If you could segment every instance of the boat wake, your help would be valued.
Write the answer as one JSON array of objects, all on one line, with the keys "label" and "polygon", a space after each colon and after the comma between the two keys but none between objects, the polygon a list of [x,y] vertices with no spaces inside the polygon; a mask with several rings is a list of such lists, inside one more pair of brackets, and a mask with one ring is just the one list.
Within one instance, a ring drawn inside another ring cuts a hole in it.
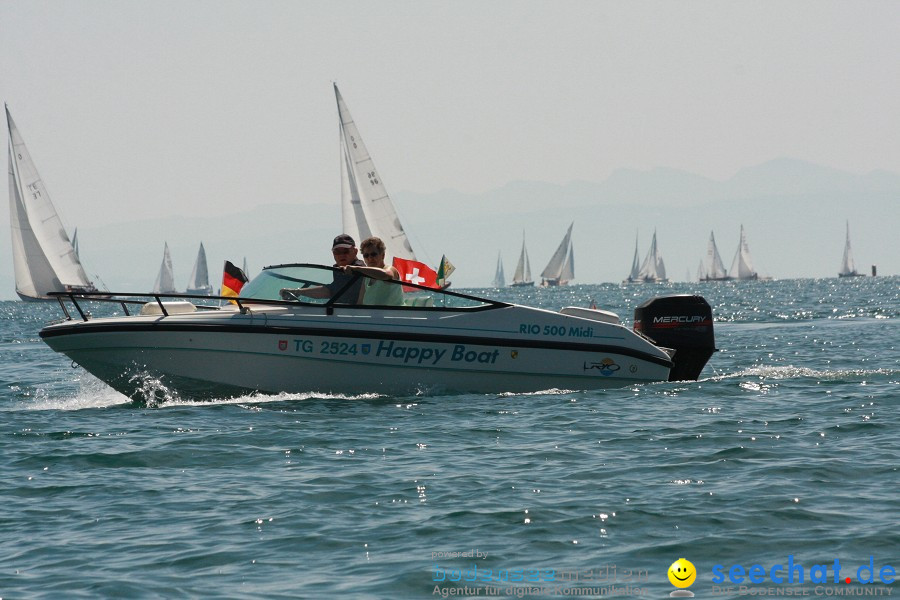
[{"label": "boat wake", "polygon": [[505,392],[497,394],[498,397],[518,397],[537,396],[560,395],[565,395],[579,392],[576,390],[571,390],[565,389],[551,388],[549,389],[532,392]]},{"label": "boat wake", "polygon": [[72,395],[60,395],[57,390],[39,388],[35,390],[33,399],[22,406],[29,410],[54,410],[71,411],[129,405],[132,401],[127,397],[114,390],[106,384],[93,376],[85,374],[79,381],[79,390]]},{"label": "boat wake", "polygon": [[874,377],[893,377],[900,376],[900,371],[893,369],[851,369],[823,370],[791,366],[764,366],[748,368],[734,373],[718,375],[699,380],[701,382],[709,381],[711,382],[750,377],[756,377],[763,379],[783,380],[787,379],[810,378],[832,381],[864,379]]},{"label": "boat wake", "polygon": [[174,406],[196,406],[219,405],[236,405],[247,410],[258,411],[263,410],[262,405],[278,403],[288,403],[315,400],[332,400],[363,401],[384,399],[389,397],[378,394],[363,394],[355,395],[310,393],[292,393],[264,394],[254,393],[229,398],[198,400],[179,399],[168,401],[163,405],[156,406],[155,408],[164,408]]}]

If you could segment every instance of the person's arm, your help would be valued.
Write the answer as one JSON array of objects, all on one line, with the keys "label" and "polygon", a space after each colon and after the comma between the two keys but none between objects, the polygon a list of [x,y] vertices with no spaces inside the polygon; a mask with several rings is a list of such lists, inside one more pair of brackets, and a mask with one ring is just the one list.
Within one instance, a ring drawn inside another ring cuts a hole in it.
[{"label": "person's arm", "polygon": [[385,266],[384,268],[352,265],[349,265],[341,268],[348,273],[359,273],[374,279],[385,280],[399,279],[399,272],[392,266]]}]

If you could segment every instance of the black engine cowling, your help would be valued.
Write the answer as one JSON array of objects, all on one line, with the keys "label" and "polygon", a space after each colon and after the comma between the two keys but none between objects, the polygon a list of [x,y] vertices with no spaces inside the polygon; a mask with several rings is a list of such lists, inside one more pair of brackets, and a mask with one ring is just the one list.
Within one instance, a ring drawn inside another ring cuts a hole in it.
[{"label": "black engine cowling", "polygon": [[675,350],[674,365],[669,375],[669,381],[696,380],[707,362],[715,351],[715,345],[711,307],[703,297],[695,295],[673,295],[653,298],[636,307],[634,317],[634,330],[642,334],[659,346]]}]

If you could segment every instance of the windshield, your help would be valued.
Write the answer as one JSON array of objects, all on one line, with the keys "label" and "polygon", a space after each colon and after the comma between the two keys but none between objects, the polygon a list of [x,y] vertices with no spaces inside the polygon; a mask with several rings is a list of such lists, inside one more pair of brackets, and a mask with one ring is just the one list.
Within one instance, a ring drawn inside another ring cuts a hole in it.
[{"label": "windshield", "polygon": [[358,274],[348,275],[332,267],[306,264],[294,265],[282,265],[267,267],[251,281],[242,287],[239,298],[266,300],[284,300],[304,303],[429,308],[471,308],[495,306],[506,306],[502,303],[446,291],[405,285],[398,281],[379,281]]}]

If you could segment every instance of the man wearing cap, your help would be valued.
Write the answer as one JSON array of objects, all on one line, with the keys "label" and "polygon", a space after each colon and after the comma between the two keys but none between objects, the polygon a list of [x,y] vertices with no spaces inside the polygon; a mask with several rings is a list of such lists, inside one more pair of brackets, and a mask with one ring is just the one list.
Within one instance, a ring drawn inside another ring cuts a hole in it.
[{"label": "man wearing cap", "polygon": [[[335,273],[333,282],[322,286],[296,289],[284,288],[279,291],[283,300],[296,300],[298,295],[315,298],[330,298],[344,288],[354,276],[340,271]],[[354,240],[349,234],[340,234],[333,239],[332,252],[335,262],[333,266],[338,268],[350,265],[365,266],[364,262],[358,259],[358,250]],[[339,302],[349,304],[358,304],[362,282],[362,278],[357,277],[353,284],[341,294]]]}]

